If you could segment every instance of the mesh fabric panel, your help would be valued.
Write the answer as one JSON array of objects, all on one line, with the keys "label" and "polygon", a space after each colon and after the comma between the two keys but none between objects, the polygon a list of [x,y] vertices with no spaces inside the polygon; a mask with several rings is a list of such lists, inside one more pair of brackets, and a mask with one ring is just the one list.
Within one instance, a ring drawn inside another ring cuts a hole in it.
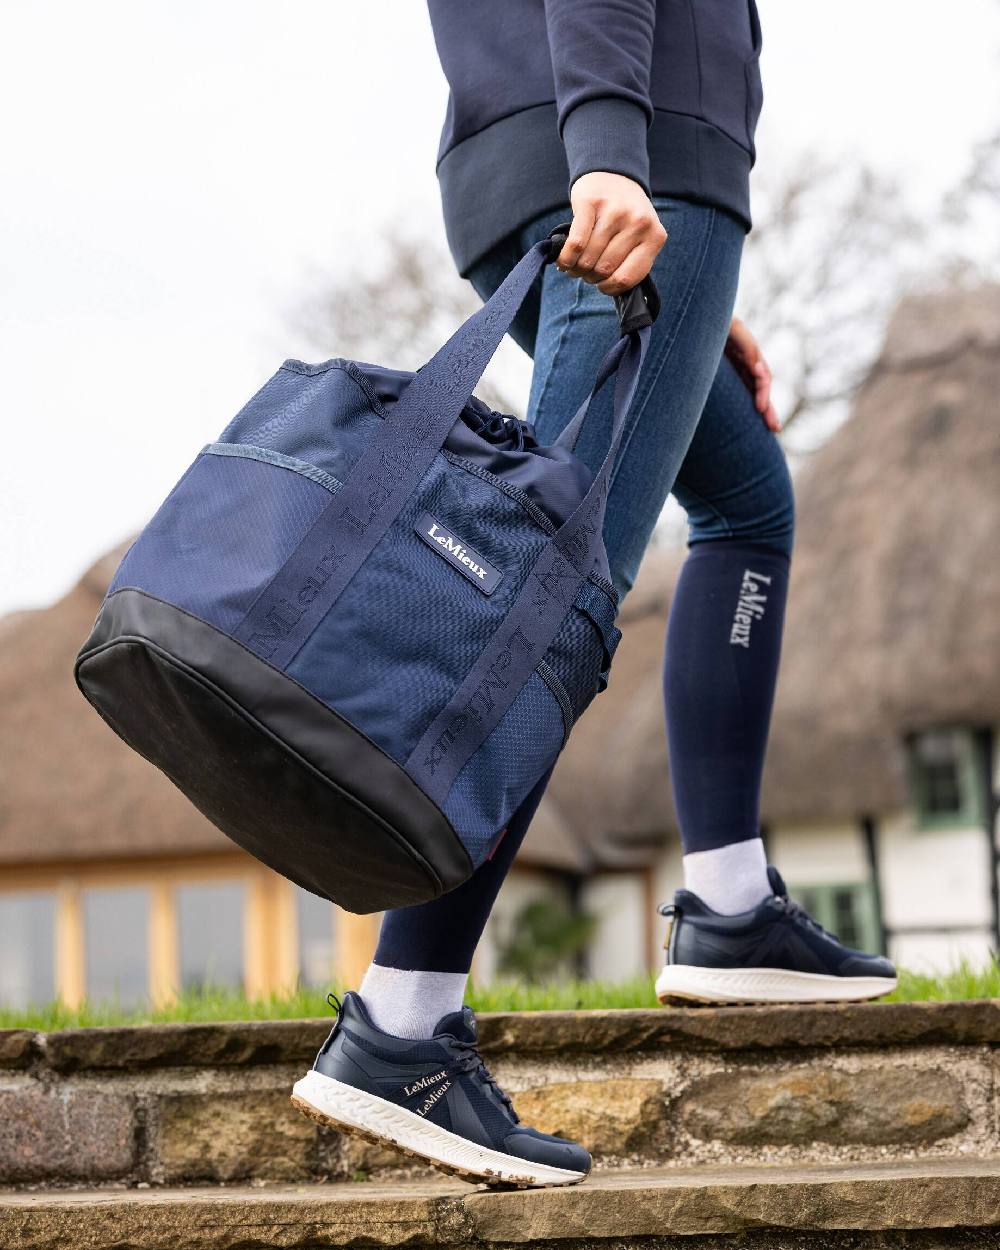
[{"label": "mesh fabric panel", "polygon": [[462,1089],[474,1111],[480,1120],[490,1140],[498,1148],[513,1126],[511,1119],[502,1112],[489,1097],[476,1078],[471,1074],[462,1079]]},{"label": "mesh fabric panel", "polygon": [[597,628],[585,613],[574,607],[569,613],[544,658],[565,688],[569,697],[575,719],[579,717],[597,692],[605,654],[603,641]]},{"label": "mesh fabric panel", "polygon": [[248,403],[220,436],[220,442],[243,443],[271,449],[314,465],[342,481],[380,420],[357,382],[342,364],[329,363],[324,366],[298,367],[283,366]]},{"label": "mesh fabric panel", "polygon": [[[546,538],[520,507],[492,485],[453,466],[440,454],[394,525],[375,548],[339,598],[336,605],[288,667],[288,673],[358,727],[397,761],[404,762],[428,725],[447,702],[479,656],[501,622]],[[503,573],[494,594],[487,596],[423,541],[415,529],[417,519],[425,510]]]},{"label": "mesh fabric panel", "polygon": [[533,673],[494,730],[465,765],[454,782],[442,811],[458,832],[476,867],[486,858],[497,836],[560,751],[564,734],[564,720],[558,702],[541,677]]}]

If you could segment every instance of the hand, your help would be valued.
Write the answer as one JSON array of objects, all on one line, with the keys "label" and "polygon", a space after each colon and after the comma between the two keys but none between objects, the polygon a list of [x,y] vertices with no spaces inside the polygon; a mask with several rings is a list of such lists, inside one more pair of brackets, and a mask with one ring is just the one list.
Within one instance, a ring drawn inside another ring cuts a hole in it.
[{"label": "hand", "polygon": [[607,295],[622,294],[638,284],[648,275],[667,235],[648,196],[639,184],[622,175],[592,171],[574,181],[571,193],[573,217],[570,233],[556,261],[558,268],[591,284]]},{"label": "hand", "polygon": [[770,398],[772,375],[769,367],[754,336],[741,320],[733,318],[724,352],[734,366],[753,397],[756,409],[761,414],[768,429],[778,433],[782,426]]}]

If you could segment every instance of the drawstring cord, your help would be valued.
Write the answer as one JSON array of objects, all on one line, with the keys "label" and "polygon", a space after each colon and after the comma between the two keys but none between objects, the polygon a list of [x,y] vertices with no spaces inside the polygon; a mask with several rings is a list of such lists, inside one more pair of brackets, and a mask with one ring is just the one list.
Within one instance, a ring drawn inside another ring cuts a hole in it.
[{"label": "drawstring cord", "polygon": [[495,443],[502,443],[513,437],[515,445],[514,450],[523,450],[525,443],[523,424],[517,417],[491,412],[487,418],[477,412],[467,411],[465,415],[473,431]]}]

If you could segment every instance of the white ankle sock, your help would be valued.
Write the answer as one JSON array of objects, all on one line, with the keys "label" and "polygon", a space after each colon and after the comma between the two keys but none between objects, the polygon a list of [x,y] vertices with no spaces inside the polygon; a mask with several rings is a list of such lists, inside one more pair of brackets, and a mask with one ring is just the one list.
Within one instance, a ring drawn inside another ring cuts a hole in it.
[{"label": "white ankle sock", "polygon": [[708,850],[683,854],[683,866],[685,887],[698,896],[712,910],[724,915],[732,915],[749,910],[773,892],[767,877],[767,861],[763,841],[759,837]]},{"label": "white ankle sock", "polygon": [[398,1037],[417,1039],[431,1037],[436,1025],[443,1016],[462,1007],[468,975],[464,973],[402,970],[370,963],[358,991],[376,1028]]}]

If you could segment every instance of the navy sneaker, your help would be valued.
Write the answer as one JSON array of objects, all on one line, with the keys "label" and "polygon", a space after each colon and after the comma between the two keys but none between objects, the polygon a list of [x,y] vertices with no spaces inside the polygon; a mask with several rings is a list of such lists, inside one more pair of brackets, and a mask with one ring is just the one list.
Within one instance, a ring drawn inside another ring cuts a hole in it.
[{"label": "navy sneaker", "polygon": [[338,1017],[311,1070],[294,1085],[292,1101],[301,1111],[317,1121],[428,1162],[444,1171],[475,1183],[521,1187],[575,1184],[585,1179],[591,1168],[591,1156],[580,1145],[521,1126],[509,1099],[486,1068],[478,1050],[474,1015],[468,1007],[443,1017],[429,1040],[408,1040],[382,1032],[372,1022],[359,995],[349,992],[337,1006]]},{"label": "navy sneaker", "polygon": [[736,1003],[850,1001],[877,998],[896,989],[896,969],[888,959],[846,948],[790,898],[781,876],[774,867],[767,868],[773,894],[748,911],[728,917],[714,912],[696,895],[684,889],[676,890],[673,904],[659,908],[671,921],[665,944],[667,951],[666,965],[655,982],[659,1002]]}]

